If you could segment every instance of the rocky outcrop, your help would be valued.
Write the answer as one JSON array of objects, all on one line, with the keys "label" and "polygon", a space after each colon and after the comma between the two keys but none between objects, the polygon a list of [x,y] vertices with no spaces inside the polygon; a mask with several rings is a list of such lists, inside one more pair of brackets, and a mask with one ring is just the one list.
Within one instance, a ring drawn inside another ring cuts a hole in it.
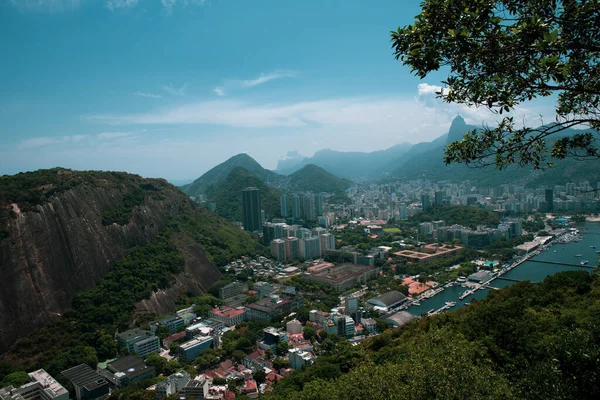
[{"label": "rocky outcrop", "polygon": [[5,350],[17,339],[43,326],[59,316],[70,307],[71,301],[77,292],[89,288],[107,273],[112,263],[126,255],[131,247],[148,243],[158,232],[166,226],[171,216],[190,206],[187,197],[170,185],[163,187],[160,191],[150,192],[145,196],[144,204],[134,207],[129,223],[122,225],[102,225],[102,214],[123,205],[123,192],[117,187],[109,188],[83,184],[52,197],[34,211],[22,212],[17,204],[11,204],[0,209],[0,224],[4,233],[0,238],[0,353]]},{"label": "rocky outcrop", "polygon": [[136,307],[136,315],[151,315],[160,316],[171,312],[176,309],[176,298],[182,295],[190,295],[197,296],[206,293],[212,284],[219,280],[221,274],[217,267],[208,259],[203,249],[196,242],[183,245],[178,245],[185,259],[184,271],[177,275],[173,284],[167,289],[159,291],[153,293],[150,298],[142,301]]}]

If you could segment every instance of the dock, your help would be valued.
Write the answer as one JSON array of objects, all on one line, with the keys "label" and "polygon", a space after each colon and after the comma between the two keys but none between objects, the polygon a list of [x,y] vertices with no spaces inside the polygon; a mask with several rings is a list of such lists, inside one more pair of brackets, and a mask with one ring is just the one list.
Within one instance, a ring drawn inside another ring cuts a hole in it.
[{"label": "dock", "polygon": [[584,268],[593,269],[594,267],[595,266],[585,265],[581,265],[580,263],[574,264],[576,263],[568,263],[551,261],[543,260],[530,260],[528,261],[539,263],[549,264],[567,266],[571,266],[580,268]]},{"label": "dock", "polygon": [[500,276],[495,279],[510,281],[513,282],[522,282],[523,280],[516,279],[512,278],[504,277],[505,276]]}]

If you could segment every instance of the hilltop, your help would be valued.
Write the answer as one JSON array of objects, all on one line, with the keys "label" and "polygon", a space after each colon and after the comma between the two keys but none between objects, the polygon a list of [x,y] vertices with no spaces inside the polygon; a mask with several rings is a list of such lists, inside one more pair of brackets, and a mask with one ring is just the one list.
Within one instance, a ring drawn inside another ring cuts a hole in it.
[{"label": "hilltop", "polygon": [[193,182],[187,185],[182,186],[182,190],[190,196],[197,196],[201,194],[206,194],[209,187],[225,180],[233,169],[238,168],[243,168],[258,177],[261,181],[273,184],[277,184],[281,179],[279,175],[262,167],[259,163],[247,154],[241,153],[230,158],[224,162],[216,166],[201,176]]},{"label": "hilltop", "polygon": [[350,180],[341,178],[328,172],[322,168],[313,164],[310,164],[303,167],[289,176],[289,184],[291,189],[297,191],[325,192],[338,194],[343,193],[353,184]]}]

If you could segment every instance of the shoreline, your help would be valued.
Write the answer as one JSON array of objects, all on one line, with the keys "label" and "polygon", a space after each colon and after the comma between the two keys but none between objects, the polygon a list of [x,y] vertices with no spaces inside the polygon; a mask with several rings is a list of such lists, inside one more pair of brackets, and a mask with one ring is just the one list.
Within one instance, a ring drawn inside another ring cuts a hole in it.
[{"label": "shoreline", "polygon": [[586,221],[589,222],[600,222],[600,216],[588,216],[587,218],[586,216]]}]

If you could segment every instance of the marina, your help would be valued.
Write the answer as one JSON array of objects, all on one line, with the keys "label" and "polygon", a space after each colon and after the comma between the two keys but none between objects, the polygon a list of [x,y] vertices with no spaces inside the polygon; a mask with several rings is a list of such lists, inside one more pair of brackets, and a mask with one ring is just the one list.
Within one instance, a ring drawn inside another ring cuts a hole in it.
[{"label": "marina", "polygon": [[[547,276],[563,271],[572,270],[582,270],[589,271],[597,265],[598,254],[596,247],[599,241],[600,223],[596,222],[587,222],[583,224],[579,224],[575,227],[582,232],[582,237],[570,231],[543,248],[537,249],[511,265],[503,268],[488,281],[474,287],[468,287],[466,283],[458,282],[446,285],[443,290],[428,298],[423,298],[413,304],[406,310],[415,315],[425,314],[432,315],[452,309],[457,309],[469,304],[474,299],[481,299],[486,297],[490,290],[498,290],[524,280],[535,282],[540,282]],[[452,302],[453,306],[447,307]]]}]

